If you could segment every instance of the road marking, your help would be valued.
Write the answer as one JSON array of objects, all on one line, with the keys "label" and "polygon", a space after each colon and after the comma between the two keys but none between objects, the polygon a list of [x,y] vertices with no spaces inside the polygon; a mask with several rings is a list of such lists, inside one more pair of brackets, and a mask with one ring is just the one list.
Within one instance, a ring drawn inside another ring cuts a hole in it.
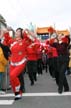
[{"label": "road marking", "polygon": [[[51,97],[52,96],[71,96],[71,92],[63,92],[62,94],[54,93],[23,93],[23,95],[21,96],[26,97],[32,97],[41,96],[39,97],[47,96]],[[12,105],[14,102],[14,100],[0,100],[0,105]],[[8,94],[10,93],[2,95],[0,93],[0,97],[14,97],[14,94],[12,93]]]},{"label": "road marking", "polygon": [[14,101],[15,100],[0,100],[0,105],[12,105]]},{"label": "road marking", "polygon": [[[71,96],[71,92],[63,92],[62,94],[56,93],[23,93],[23,95],[21,96],[25,97],[29,97],[36,96],[34,97],[39,96]],[[14,94],[12,93],[9,94],[8,92],[8,94],[0,95],[0,97],[14,97]]]}]

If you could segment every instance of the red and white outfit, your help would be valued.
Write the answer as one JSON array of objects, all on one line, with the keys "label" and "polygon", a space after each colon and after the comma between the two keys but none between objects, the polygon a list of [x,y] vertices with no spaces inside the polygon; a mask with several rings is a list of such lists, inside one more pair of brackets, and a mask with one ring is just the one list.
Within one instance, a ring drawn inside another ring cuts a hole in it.
[{"label": "red and white outfit", "polygon": [[12,88],[14,93],[19,92],[20,88],[20,82],[18,77],[19,75],[22,71],[22,69],[23,71],[26,65],[27,59],[27,54],[26,50],[27,52],[26,48],[32,43],[32,40],[28,38],[26,33],[24,31],[24,39],[22,39],[17,41],[16,39],[12,39],[9,35],[9,33],[5,33],[4,37],[5,39],[4,40],[4,44],[8,45],[9,46],[10,45],[12,55],[11,53],[11,56],[10,61],[11,59],[10,66],[10,80]]}]

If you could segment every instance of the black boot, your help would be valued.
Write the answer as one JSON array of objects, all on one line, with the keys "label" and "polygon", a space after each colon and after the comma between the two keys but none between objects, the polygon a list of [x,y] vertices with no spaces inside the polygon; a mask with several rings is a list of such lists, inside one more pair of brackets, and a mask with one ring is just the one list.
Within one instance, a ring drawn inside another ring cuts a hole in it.
[{"label": "black boot", "polygon": [[34,84],[34,81],[31,81],[31,86],[35,85]]},{"label": "black boot", "polygon": [[15,99],[13,100],[18,100],[22,98],[22,96],[20,92],[16,92],[15,95]]}]

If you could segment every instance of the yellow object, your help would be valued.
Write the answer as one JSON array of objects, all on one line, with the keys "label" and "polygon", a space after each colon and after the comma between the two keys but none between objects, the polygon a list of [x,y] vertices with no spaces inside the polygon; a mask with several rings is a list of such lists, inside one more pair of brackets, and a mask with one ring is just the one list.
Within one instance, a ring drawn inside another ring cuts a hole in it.
[{"label": "yellow object", "polygon": [[71,48],[69,51],[70,56],[69,54],[69,67],[71,67]]},{"label": "yellow object", "polygon": [[69,61],[69,67],[71,67],[71,58]]},{"label": "yellow object", "polygon": [[6,66],[8,62],[8,61],[4,56],[2,48],[0,46],[0,72],[5,72]]}]

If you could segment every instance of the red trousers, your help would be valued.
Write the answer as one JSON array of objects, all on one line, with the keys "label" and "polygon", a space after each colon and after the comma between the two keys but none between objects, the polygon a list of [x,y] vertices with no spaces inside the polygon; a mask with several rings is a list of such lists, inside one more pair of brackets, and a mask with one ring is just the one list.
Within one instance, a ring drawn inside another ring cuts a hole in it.
[{"label": "red trousers", "polygon": [[10,80],[11,86],[12,88],[14,93],[17,92],[19,92],[20,88],[20,82],[18,77],[23,70],[24,70],[26,66],[26,62],[23,64],[18,66],[14,66],[10,65]]}]

